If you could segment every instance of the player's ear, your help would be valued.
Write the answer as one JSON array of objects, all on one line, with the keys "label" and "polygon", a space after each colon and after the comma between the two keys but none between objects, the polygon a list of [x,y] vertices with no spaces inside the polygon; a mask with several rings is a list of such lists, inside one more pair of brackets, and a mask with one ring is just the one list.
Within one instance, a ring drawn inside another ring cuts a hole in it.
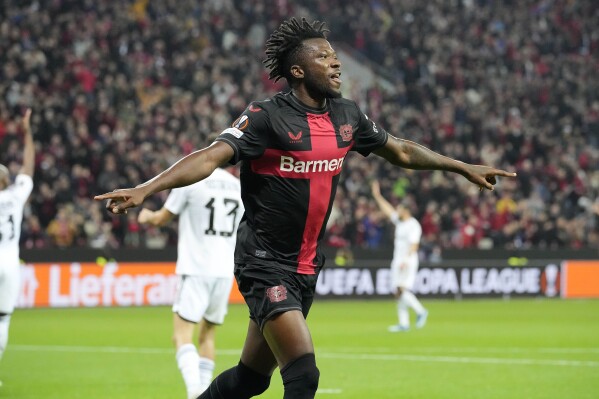
[{"label": "player's ear", "polygon": [[299,65],[295,64],[290,67],[291,76],[296,79],[301,79],[304,77],[304,73],[303,68]]}]

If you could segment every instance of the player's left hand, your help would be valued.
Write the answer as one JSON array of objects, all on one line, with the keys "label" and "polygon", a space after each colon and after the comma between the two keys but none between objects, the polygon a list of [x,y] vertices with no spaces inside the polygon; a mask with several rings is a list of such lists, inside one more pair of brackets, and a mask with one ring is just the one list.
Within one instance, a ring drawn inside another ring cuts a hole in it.
[{"label": "player's left hand", "polygon": [[480,187],[480,191],[487,189],[492,191],[494,190],[494,186],[497,182],[496,176],[511,177],[517,177],[516,173],[481,165],[475,165],[469,164],[465,170],[464,176],[471,182]]}]

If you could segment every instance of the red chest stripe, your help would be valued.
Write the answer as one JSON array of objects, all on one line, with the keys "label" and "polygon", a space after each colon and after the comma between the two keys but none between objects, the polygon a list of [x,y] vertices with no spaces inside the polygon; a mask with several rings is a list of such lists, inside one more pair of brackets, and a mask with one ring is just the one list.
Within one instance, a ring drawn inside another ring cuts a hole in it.
[{"label": "red chest stripe", "polygon": [[344,159],[351,147],[338,148],[335,131],[328,114],[318,115],[307,114],[307,119],[310,130],[311,150],[307,151],[288,151],[267,149],[262,157],[251,162],[251,168],[254,173],[278,176],[285,178],[298,178],[310,180],[310,192],[307,217],[298,258],[298,273],[305,274],[314,274],[314,259],[316,255],[317,242],[318,236],[322,228],[330,203],[333,177],[340,173]]}]

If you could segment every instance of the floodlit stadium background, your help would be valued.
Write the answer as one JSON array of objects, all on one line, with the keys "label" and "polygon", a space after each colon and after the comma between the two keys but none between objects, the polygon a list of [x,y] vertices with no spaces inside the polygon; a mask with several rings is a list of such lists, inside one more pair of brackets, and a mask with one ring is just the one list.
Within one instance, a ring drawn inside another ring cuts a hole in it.
[{"label": "floodlit stadium background", "polygon": [[[331,40],[343,62],[343,92],[392,134],[413,140],[454,158],[518,171],[518,180],[500,181],[495,192],[480,193],[463,179],[447,174],[396,170],[375,157],[348,157],[326,237],[329,268],[320,276],[319,297],[310,319],[323,376],[318,397],[373,398],[517,398],[593,398],[599,390],[595,376],[599,366],[598,301],[599,268],[599,9],[594,1],[316,1],[217,0],[203,1],[7,1],[0,3],[0,161],[16,173],[20,165],[21,147],[17,120],[24,107],[32,107],[37,152],[35,186],[22,226],[23,290],[11,328],[11,341],[0,367],[0,398],[54,397],[59,398],[181,397],[183,392],[170,347],[170,317],[167,305],[171,300],[177,225],[158,230],[137,225],[135,211],[122,218],[108,216],[91,196],[147,180],[189,152],[206,145],[206,136],[229,125],[251,100],[262,99],[286,87],[269,81],[262,64],[264,40],[283,18],[294,15],[327,21]],[[392,230],[377,211],[367,182],[379,178],[384,195],[393,202],[405,197],[414,204],[424,232],[416,291],[432,312],[426,329],[401,336],[387,334],[386,326],[394,322],[394,306],[389,296],[387,268],[391,255]],[[219,369],[236,363],[247,323],[244,305],[232,305],[230,317],[219,333]],[[275,382],[264,398],[281,397],[280,383]],[[166,194],[150,198],[146,205],[158,208]]]}]

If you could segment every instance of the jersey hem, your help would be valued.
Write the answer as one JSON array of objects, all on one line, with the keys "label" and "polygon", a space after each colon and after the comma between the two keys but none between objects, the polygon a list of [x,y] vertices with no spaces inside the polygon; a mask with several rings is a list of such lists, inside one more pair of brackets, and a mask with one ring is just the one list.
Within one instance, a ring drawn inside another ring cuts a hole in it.
[{"label": "jersey hem", "polygon": [[[291,265],[282,261],[274,259],[265,259],[250,257],[244,258],[235,258],[234,262],[237,265],[253,265],[270,264],[274,264],[280,269],[300,275],[314,275],[318,274],[320,270],[325,266],[323,265],[314,265],[312,269],[314,273],[305,273],[299,272],[300,267],[299,262]],[[301,267],[305,269],[305,266]]]}]

